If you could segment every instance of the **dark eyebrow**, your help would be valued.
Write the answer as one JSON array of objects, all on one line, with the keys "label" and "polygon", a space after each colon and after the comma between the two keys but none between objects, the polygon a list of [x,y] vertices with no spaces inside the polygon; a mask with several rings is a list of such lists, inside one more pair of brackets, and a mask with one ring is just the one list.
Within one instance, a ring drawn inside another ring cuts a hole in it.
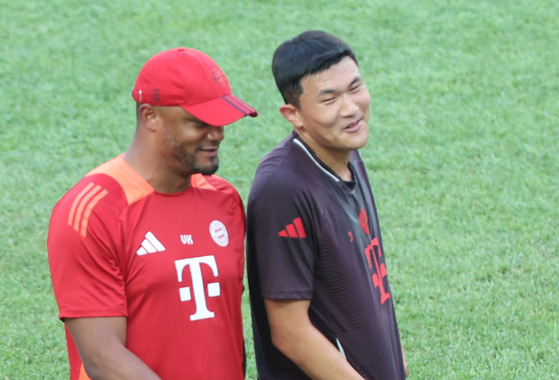
[{"label": "dark eyebrow", "polygon": [[[337,91],[333,89],[324,89],[318,93],[317,97],[321,97],[328,94],[336,93]],[[349,85],[348,87],[350,88],[358,82],[360,82],[362,81],[362,77],[359,75],[357,75]]]},{"label": "dark eyebrow", "polygon": [[320,91],[317,96],[319,98],[325,95],[332,94],[330,93],[335,93],[336,91],[332,89],[327,89]]},{"label": "dark eyebrow", "polygon": [[362,82],[363,81],[361,76],[359,75],[357,75],[352,82],[351,82],[349,87],[351,87],[358,82]]}]

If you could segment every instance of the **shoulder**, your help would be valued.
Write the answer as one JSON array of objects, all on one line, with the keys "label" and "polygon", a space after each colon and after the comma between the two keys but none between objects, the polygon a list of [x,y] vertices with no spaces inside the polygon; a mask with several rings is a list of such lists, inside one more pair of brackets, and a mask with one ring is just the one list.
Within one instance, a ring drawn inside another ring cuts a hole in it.
[{"label": "shoulder", "polygon": [[85,238],[88,225],[94,215],[98,215],[104,223],[109,223],[114,218],[119,216],[122,210],[131,204],[153,193],[153,188],[128,166],[124,162],[120,156],[101,165],[88,173],[61,198],[54,207],[51,218],[51,228],[57,224],[67,224]]},{"label": "shoulder", "polygon": [[99,166],[87,174],[84,178],[84,180],[89,179],[113,184],[121,190],[126,198],[127,203],[131,204],[153,193],[154,190],[149,183],[128,165],[124,160],[122,155],[117,157]]},{"label": "shoulder", "polygon": [[204,190],[215,191],[224,191],[228,192],[229,191],[236,192],[236,190],[232,184],[225,179],[219,176],[214,174],[213,175],[193,174],[190,181],[192,187]]},{"label": "shoulder", "polygon": [[316,175],[316,171],[311,159],[306,152],[294,137],[290,135],[273,148],[262,160],[257,168],[251,192],[258,193],[263,189],[274,192],[289,189],[292,191],[299,190],[314,186],[314,181],[318,179]]},{"label": "shoulder", "polygon": [[236,188],[229,182],[225,179],[215,174],[209,175],[196,174],[191,176],[191,187],[202,191],[203,192],[209,192],[214,195],[219,195],[236,198],[241,198]]},{"label": "shoulder", "polygon": [[368,176],[366,168],[364,163],[359,152],[360,151],[354,150],[350,158],[350,162],[353,166],[354,168],[358,170],[360,174],[363,178],[364,179],[368,181]]},{"label": "shoulder", "polygon": [[298,215],[310,213],[319,205],[322,192],[318,190],[325,187],[325,179],[320,171],[307,154],[295,141],[283,141],[265,157],[258,168],[248,197],[247,214],[253,217],[260,215],[265,216],[271,213],[277,216],[284,215],[288,218],[292,215]]},{"label": "shoulder", "polygon": [[241,215],[243,219],[245,214],[244,204],[237,190],[233,185],[223,178],[215,174],[209,175],[196,174],[191,176],[191,188],[187,192],[191,198],[189,199],[201,207],[210,207],[218,210],[222,213],[230,212],[235,218]]},{"label": "shoulder", "polygon": [[358,150],[354,150],[351,154],[350,158],[350,162],[351,162],[355,165],[364,166],[364,164],[360,154]]}]

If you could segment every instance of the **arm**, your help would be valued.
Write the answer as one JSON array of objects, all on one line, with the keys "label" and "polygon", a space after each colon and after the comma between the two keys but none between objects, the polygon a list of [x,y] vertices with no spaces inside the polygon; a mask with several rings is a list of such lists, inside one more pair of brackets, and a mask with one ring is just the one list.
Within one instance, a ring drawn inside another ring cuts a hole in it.
[{"label": "arm", "polygon": [[125,347],[127,322],[125,317],[101,317],[97,318],[84,318],[66,319],[65,322],[77,347],[85,369],[90,379],[116,379],[153,380],[160,379],[145,363]]},{"label": "arm", "polygon": [[404,366],[405,374],[406,377],[410,376],[409,375],[409,370],[406,355],[405,351],[402,345],[401,347],[402,353]]},{"label": "arm", "polygon": [[275,346],[305,372],[311,379],[363,379],[327,338],[313,326],[308,316],[308,312],[310,304],[310,300],[276,300],[264,299],[271,330],[272,341]]}]

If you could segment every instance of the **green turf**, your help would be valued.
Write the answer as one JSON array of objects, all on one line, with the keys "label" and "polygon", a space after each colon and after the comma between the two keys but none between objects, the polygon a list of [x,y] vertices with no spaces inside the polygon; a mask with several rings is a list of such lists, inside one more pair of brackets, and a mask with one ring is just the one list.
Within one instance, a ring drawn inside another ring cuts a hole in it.
[{"label": "green turf", "polygon": [[[393,294],[412,379],[551,379],[559,377],[558,285],[559,271],[559,122],[559,3],[551,0],[517,1],[405,0],[401,1],[331,0],[161,1],[101,0],[86,2],[76,0],[18,1],[0,0],[0,315],[0,379],[65,379],[68,371],[64,334],[51,290],[45,243],[50,211],[57,199],[90,169],[127,149],[134,129],[134,105],[129,93],[140,66],[152,55],[161,50],[183,45],[200,49],[214,57],[228,75],[235,92],[261,112],[257,119],[244,119],[226,130],[219,173],[235,184],[246,201],[255,168],[263,155],[291,129],[276,111],[281,103],[270,72],[271,55],[280,42],[310,28],[328,30],[347,40],[354,48],[372,95],[371,140],[363,151],[378,205]],[[249,348],[248,379],[256,379],[248,307],[245,300],[246,336]]]}]

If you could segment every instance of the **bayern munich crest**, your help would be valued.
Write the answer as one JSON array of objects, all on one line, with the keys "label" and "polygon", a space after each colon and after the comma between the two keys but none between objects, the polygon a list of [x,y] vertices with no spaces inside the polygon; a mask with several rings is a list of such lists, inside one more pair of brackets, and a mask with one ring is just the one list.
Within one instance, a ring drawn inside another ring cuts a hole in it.
[{"label": "bayern munich crest", "polygon": [[226,247],[229,243],[229,239],[227,230],[225,226],[220,220],[215,220],[210,223],[209,230],[211,236],[215,243],[221,247]]}]

